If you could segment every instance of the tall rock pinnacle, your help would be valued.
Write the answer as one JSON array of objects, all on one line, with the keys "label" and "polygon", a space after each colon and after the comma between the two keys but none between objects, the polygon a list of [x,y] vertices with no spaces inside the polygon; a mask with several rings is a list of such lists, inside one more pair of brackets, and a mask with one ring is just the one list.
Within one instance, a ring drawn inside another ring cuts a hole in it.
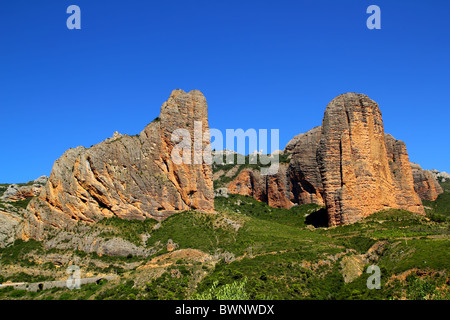
[{"label": "tall rock pinnacle", "polygon": [[327,105],[322,126],[322,134],[317,153],[317,158],[322,179],[324,194],[324,200],[328,213],[329,225],[336,225],[352,223],[379,210],[387,208],[400,208],[419,213],[425,213],[420,199],[414,190],[414,182],[406,148],[403,142],[385,138],[383,124],[380,110],[377,104],[365,95],[353,93],[346,93],[335,98]]},{"label": "tall rock pinnacle", "polygon": [[207,138],[200,140],[201,151],[210,147],[207,107],[206,100],[202,93],[196,90],[186,93],[181,90],[174,90],[167,101],[162,105],[160,116],[151,123],[137,136],[120,135],[116,133],[113,138],[108,139],[90,148],[79,147],[66,151],[62,157],[55,162],[48,182],[39,196],[31,201],[28,207],[24,237],[42,239],[45,229],[51,227],[64,228],[73,226],[76,221],[94,222],[104,218],[115,216],[126,219],[162,218],[176,211],[192,209],[208,212],[214,211],[214,198],[211,166],[203,162],[196,164],[176,164],[172,161],[171,153],[176,143],[172,141],[172,133],[177,129],[185,129],[189,131],[194,146],[194,129],[201,121],[201,134]]}]

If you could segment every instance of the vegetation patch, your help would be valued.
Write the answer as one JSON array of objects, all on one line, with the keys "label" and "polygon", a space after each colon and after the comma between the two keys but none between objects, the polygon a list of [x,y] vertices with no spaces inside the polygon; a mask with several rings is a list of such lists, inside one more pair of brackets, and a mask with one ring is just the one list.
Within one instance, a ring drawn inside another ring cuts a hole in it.
[{"label": "vegetation patch", "polygon": [[121,219],[117,217],[111,218],[106,218],[97,223],[96,228],[101,229],[101,232],[99,236],[108,239],[115,237],[121,238],[137,245],[138,246],[143,245],[142,236],[148,234],[152,232],[153,228],[157,223],[154,219],[147,219],[142,221],[136,220],[127,220]]}]

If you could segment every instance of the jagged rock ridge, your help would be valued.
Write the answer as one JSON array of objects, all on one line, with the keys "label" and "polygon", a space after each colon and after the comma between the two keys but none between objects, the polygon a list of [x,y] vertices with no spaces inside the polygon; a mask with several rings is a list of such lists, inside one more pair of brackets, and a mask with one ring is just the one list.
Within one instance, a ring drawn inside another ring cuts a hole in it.
[{"label": "jagged rock ridge", "polygon": [[89,148],[79,147],[66,151],[62,157],[55,162],[49,180],[38,197],[30,202],[26,219],[24,237],[43,238],[45,227],[69,228],[77,221],[95,222],[106,217],[117,217],[127,219],[163,218],[176,211],[192,209],[208,212],[214,211],[214,198],[211,166],[203,162],[199,164],[175,164],[170,157],[175,144],[171,139],[174,130],[184,128],[190,132],[193,146],[195,121],[201,121],[201,133],[205,135],[205,139],[200,140],[202,150],[210,149],[209,131],[206,99],[200,91],[194,90],[188,93],[181,90],[174,90],[167,101],[162,105],[160,116],[152,122],[137,136],[122,135],[115,133],[114,137]]}]

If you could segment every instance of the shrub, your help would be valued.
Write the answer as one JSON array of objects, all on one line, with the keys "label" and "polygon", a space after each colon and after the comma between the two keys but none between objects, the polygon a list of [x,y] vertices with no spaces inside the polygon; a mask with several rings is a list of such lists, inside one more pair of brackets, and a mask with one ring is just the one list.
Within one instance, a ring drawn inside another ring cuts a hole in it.
[{"label": "shrub", "polygon": [[20,298],[26,295],[27,293],[27,291],[25,290],[13,290],[9,295],[10,297],[15,298]]},{"label": "shrub", "polygon": [[195,295],[192,300],[249,300],[249,296],[246,291],[245,288],[247,282],[247,278],[245,278],[240,281],[236,281],[230,284],[228,284],[218,287],[219,281],[214,282],[211,288],[200,294]]}]

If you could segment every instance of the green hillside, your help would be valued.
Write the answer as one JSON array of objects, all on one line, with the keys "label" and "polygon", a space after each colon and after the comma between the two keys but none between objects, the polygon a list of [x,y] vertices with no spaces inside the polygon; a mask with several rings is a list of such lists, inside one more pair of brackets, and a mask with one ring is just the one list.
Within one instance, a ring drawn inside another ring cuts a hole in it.
[{"label": "green hillside", "polygon": [[[47,243],[17,241],[14,246],[0,250],[1,282],[27,281],[31,282],[66,279],[65,270],[74,260],[86,276],[117,274],[117,279],[84,286],[79,290],[60,288],[31,292],[10,289],[0,289],[0,299],[192,299],[229,297],[234,295],[251,299],[446,299],[450,298],[448,286],[450,265],[449,221],[431,219],[405,211],[395,210],[379,212],[355,224],[330,228],[314,227],[324,216],[324,210],[316,205],[295,206],[289,210],[272,208],[249,197],[231,195],[227,198],[216,198],[217,215],[189,211],[175,214],[158,225],[152,220],[143,222],[108,219],[91,226],[82,225],[73,233],[83,237],[96,232],[98,239],[122,238],[141,248],[153,250],[148,256],[111,256],[84,252],[75,248],[57,249],[46,249]],[[365,272],[370,264],[380,266],[382,288],[369,290],[365,284],[370,274]],[[58,231],[49,240],[58,239]]]}]

